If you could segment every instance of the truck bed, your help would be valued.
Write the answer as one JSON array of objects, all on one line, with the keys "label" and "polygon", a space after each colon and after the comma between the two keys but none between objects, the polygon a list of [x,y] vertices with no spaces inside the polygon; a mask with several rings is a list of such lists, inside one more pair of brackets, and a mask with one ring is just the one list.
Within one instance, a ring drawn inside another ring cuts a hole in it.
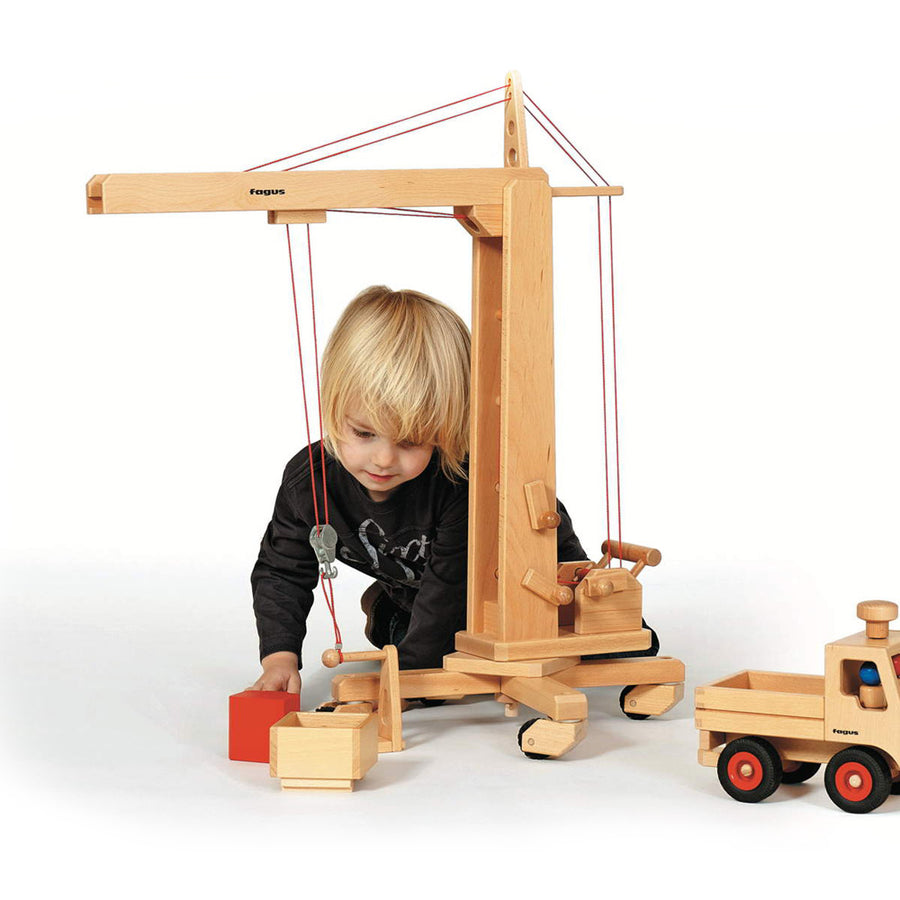
[{"label": "truck bed", "polygon": [[698,687],[695,694],[696,725],[701,731],[722,736],[748,734],[764,736],[819,740],[824,740],[824,676],[816,676],[746,670],[717,681]]}]

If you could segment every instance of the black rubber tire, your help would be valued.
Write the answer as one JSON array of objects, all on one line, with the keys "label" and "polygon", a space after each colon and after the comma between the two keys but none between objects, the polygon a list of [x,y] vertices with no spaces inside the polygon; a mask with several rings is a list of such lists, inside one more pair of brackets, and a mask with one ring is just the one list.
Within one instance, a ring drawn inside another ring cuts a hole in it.
[{"label": "black rubber tire", "polygon": [[798,784],[806,781],[817,773],[820,768],[820,764],[808,762],[801,762],[796,769],[790,770],[783,770],[782,784]]},{"label": "black rubber tire", "polygon": [[900,779],[892,783],[891,790],[891,794],[896,795],[900,794]]},{"label": "black rubber tire", "polygon": [[[825,786],[831,800],[843,811],[860,814],[869,812],[880,806],[891,793],[892,783],[890,768],[883,756],[877,751],[866,747],[854,746],[838,752],[828,763],[825,774]],[[863,784],[857,788],[847,783],[848,773],[858,775],[863,778]]]},{"label": "black rubber tire", "polygon": [[436,707],[444,705],[446,703],[446,699],[434,698],[417,698],[417,702],[421,704],[424,707]]},{"label": "black rubber tire", "polygon": [[625,708],[625,699],[630,692],[637,686],[635,685],[634,685],[624,687],[619,696],[619,703],[621,711],[629,718],[635,720],[645,720],[650,718],[650,714],[629,713]]},{"label": "black rubber tire", "polygon": [[[725,791],[734,799],[740,802],[753,803],[759,802],[770,796],[782,782],[783,770],[780,756],[773,746],[765,739],[753,737],[737,738],[725,746],[719,758],[717,768],[720,783]],[[749,775],[744,775],[741,768],[744,765],[751,767]]]},{"label": "black rubber tire", "polygon": [[522,745],[523,734],[530,726],[541,719],[543,717],[537,717],[525,722],[521,727],[518,732],[517,738],[518,746],[525,756],[531,759],[547,759],[551,758],[549,755],[525,751]]},{"label": "black rubber tire", "polygon": [[324,705],[322,706],[316,707],[315,712],[335,712],[336,707],[328,705]]}]

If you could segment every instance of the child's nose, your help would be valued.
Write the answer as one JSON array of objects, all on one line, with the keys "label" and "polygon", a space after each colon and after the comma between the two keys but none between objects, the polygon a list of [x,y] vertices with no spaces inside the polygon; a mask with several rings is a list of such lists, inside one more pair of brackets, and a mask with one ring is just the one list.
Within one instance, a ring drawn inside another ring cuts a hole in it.
[{"label": "child's nose", "polygon": [[376,448],[373,460],[375,464],[382,468],[389,468],[394,462],[396,455],[396,448],[391,442],[385,441],[381,441]]}]

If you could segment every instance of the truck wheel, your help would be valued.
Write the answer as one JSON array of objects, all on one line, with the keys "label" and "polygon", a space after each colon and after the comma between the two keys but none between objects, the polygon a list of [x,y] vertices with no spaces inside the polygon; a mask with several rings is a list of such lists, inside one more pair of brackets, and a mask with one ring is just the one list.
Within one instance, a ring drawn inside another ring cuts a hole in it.
[{"label": "truck wheel", "polygon": [[724,790],[733,798],[741,802],[753,803],[761,801],[771,795],[781,783],[783,775],[782,763],[778,753],[770,743],[760,738],[748,737],[737,739],[726,745],[719,758],[717,768],[719,780]]},{"label": "truck wheel", "polygon": [[783,770],[782,784],[798,784],[806,781],[818,772],[821,764],[808,762],[801,762],[796,764],[796,768],[788,769]]},{"label": "truck wheel", "polygon": [[840,751],[829,761],[825,774],[825,787],[832,801],[842,810],[852,813],[867,813],[881,805],[890,794],[892,785],[890,768],[880,753],[869,748],[857,746]]}]

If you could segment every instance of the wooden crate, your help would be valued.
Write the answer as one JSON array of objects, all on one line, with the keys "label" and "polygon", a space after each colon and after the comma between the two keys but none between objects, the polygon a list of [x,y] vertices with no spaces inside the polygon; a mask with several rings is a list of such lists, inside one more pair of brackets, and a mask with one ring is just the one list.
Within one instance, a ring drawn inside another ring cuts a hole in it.
[{"label": "wooden crate", "polygon": [[311,789],[352,790],[354,782],[362,778],[378,759],[378,723],[376,715],[333,712],[291,712],[274,724],[270,731],[270,775],[281,779],[283,789]]}]

